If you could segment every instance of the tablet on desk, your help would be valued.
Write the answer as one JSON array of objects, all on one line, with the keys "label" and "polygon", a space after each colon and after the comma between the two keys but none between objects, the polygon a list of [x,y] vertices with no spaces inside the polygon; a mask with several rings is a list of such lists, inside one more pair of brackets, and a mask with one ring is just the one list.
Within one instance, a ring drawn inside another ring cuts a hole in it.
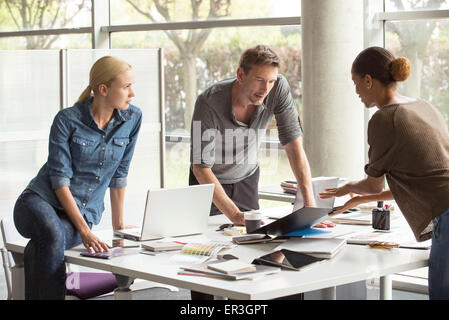
[{"label": "tablet on desk", "polygon": [[252,263],[255,264],[259,264],[276,266],[285,269],[298,271],[303,268],[317,262],[324,260],[326,259],[321,258],[317,258],[312,256],[289,250],[285,249],[279,250],[255,259]]}]

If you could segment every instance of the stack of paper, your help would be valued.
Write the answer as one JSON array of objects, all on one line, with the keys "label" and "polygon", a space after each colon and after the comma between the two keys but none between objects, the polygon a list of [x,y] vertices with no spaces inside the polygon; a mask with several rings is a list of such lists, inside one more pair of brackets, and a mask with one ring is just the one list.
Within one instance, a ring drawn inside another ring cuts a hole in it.
[{"label": "stack of paper", "polygon": [[[330,207],[332,208],[336,198],[322,199],[320,198],[319,193],[324,192],[326,188],[337,188],[339,181],[339,177],[316,177],[312,178],[312,182],[313,190],[317,207],[325,208]],[[296,210],[304,206],[301,190],[297,190],[295,203],[293,210]]]},{"label": "stack of paper", "polygon": [[313,256],[319,258],[331,258],[338,254],[346,245],[346,239],[324,238],[291,238],[286,242],[279,246],[278,249],[285,249]]},{"label": "stack of paper", "polygon": [[222,273],[229,274],[236,274],[245,272],[249,272],[256,271],[256,269],[255,265],[243,262],[239,260],[235,259],[225,261],[207,265],[208,268]]},{"label": "stack of paper", "polygon": [[166,251],[181,250],[184,246],[184,244],[175,242],[172,242],[168,241],[169,242],[155,241],[157,242],[153,242],[143,243],[141,247],[147,250],[155,252]]},{"label": "stack of paper", "polygon": [[343,224],[362,225],[371,225],[372,223],[372,213],[370,212],[365,212],[355,211],[355,212],[340,214],[334,216],[330,218],[331,221],[335,223]]},{"label": "stack of paper", "polygon": [[190,266],[180,267],[183,271],[178,273],[179,275],[207,277],[228,280],[241,280],[246,279],[255,280],[267,275],[277,273],[281,271],[281,268],[277,267],[268,266],[262,265],[256,265],[254,271],[250,271],[231,274],[224,273],[210,269],[206,263],[201,263]]},{"label": "stack of paper", "polygon": [[374,230],[372,231],[367,231],[361,232],[351,235],[346,239],[347,243],[354,244],[369,244],[378,241],[383,241],[400,244],[399,245],[400,248],[423,249],[430,249],[431,245],[431,239],[421,242],[417,242],[414,238],[413,234],[407,230],[408,231],[394,231],[386,232]]}]

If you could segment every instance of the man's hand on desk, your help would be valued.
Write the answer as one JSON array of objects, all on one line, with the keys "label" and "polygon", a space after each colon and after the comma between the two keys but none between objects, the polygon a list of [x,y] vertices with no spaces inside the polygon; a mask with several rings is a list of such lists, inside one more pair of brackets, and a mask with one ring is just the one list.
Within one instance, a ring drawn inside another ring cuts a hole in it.
[{"label": "man's hand on desk", "polygon": [[241,212],[239,211],[232,214],[227,215],[227,216],[232,223],[237,226],[243,226],[245,225],[244,214]]},{"label": "man's hand on desk", "polygon": [[336,224],[335,224],[330,221],[324,221],[320,222],[320,223],[313,226],[315,228],[331,228],[336,226]]}]

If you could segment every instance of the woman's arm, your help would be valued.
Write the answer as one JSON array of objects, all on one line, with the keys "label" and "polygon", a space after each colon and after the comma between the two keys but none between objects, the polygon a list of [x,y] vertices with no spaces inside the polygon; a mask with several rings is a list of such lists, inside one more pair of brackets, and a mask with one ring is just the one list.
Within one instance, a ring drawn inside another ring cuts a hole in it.
[{"label": "woman's arm", "polygon": [[78,208],[78,207],[69,188],[70,187],[65,186],[60,188],[54,189],[55,194],[67,215],[72,223],[79,232],[82,239],[83,244],[90,252],[92,248],[96,252],[108,251],[108,246],[92,233]]},{"label": "woman's arm", "polygon": [[386,190],[379,193],[375,194],[356,196],[347,201],[342,207],[337,210],[333,211],[330,215],[338,214],[357,206],[361,204],[370,202],[379,201],[390,200],[394,200],[393,196],[390,190]]},{"label": "woman's arm", "polygon": [[112,210],[112,225],[114,230],[118,230],[123,229],[125,228],[124,224],[123,213],[125,194],[125,187],[121,188],[110,188],[111,212]]},{"label": "woman's arm", "polygon": [[338,188],[328,188],[323,192],[319,194],[321,198],[325,199],[333,197],[339,197],[345,195],[349,193],[363,194],[368,195],[381,193],[383,189],[384,185],[384,176],[377,178],[372,177],[368,175],[365,179],[358,181],[348,183]]}]

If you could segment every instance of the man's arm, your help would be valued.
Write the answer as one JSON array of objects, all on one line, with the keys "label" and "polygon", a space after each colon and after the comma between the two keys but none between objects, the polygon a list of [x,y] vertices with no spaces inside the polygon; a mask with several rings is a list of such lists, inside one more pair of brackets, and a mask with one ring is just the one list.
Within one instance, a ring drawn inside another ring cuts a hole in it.
[{"label": "man's arm", "polygon": [[297,181],[300,191],[303,197],[305,207],[306,206],[315,207],[316,204],[313,192],[312,180],[310,166],[307,157],[303,148],[302,137],[299,137],[294,140],[286,144],[284,147],[288,157],[290,165]]},{"label": "man's arm", "polygon": [[215,185],[213,198],[213,202],[218,209],[224,214],[236,225],[244,225],[244,215],[229,197],[228,197],[220,183],[210,168],[204,168],[197,165],[193,164],[193,173],[200,184],[207,184],[212,183]]}]

